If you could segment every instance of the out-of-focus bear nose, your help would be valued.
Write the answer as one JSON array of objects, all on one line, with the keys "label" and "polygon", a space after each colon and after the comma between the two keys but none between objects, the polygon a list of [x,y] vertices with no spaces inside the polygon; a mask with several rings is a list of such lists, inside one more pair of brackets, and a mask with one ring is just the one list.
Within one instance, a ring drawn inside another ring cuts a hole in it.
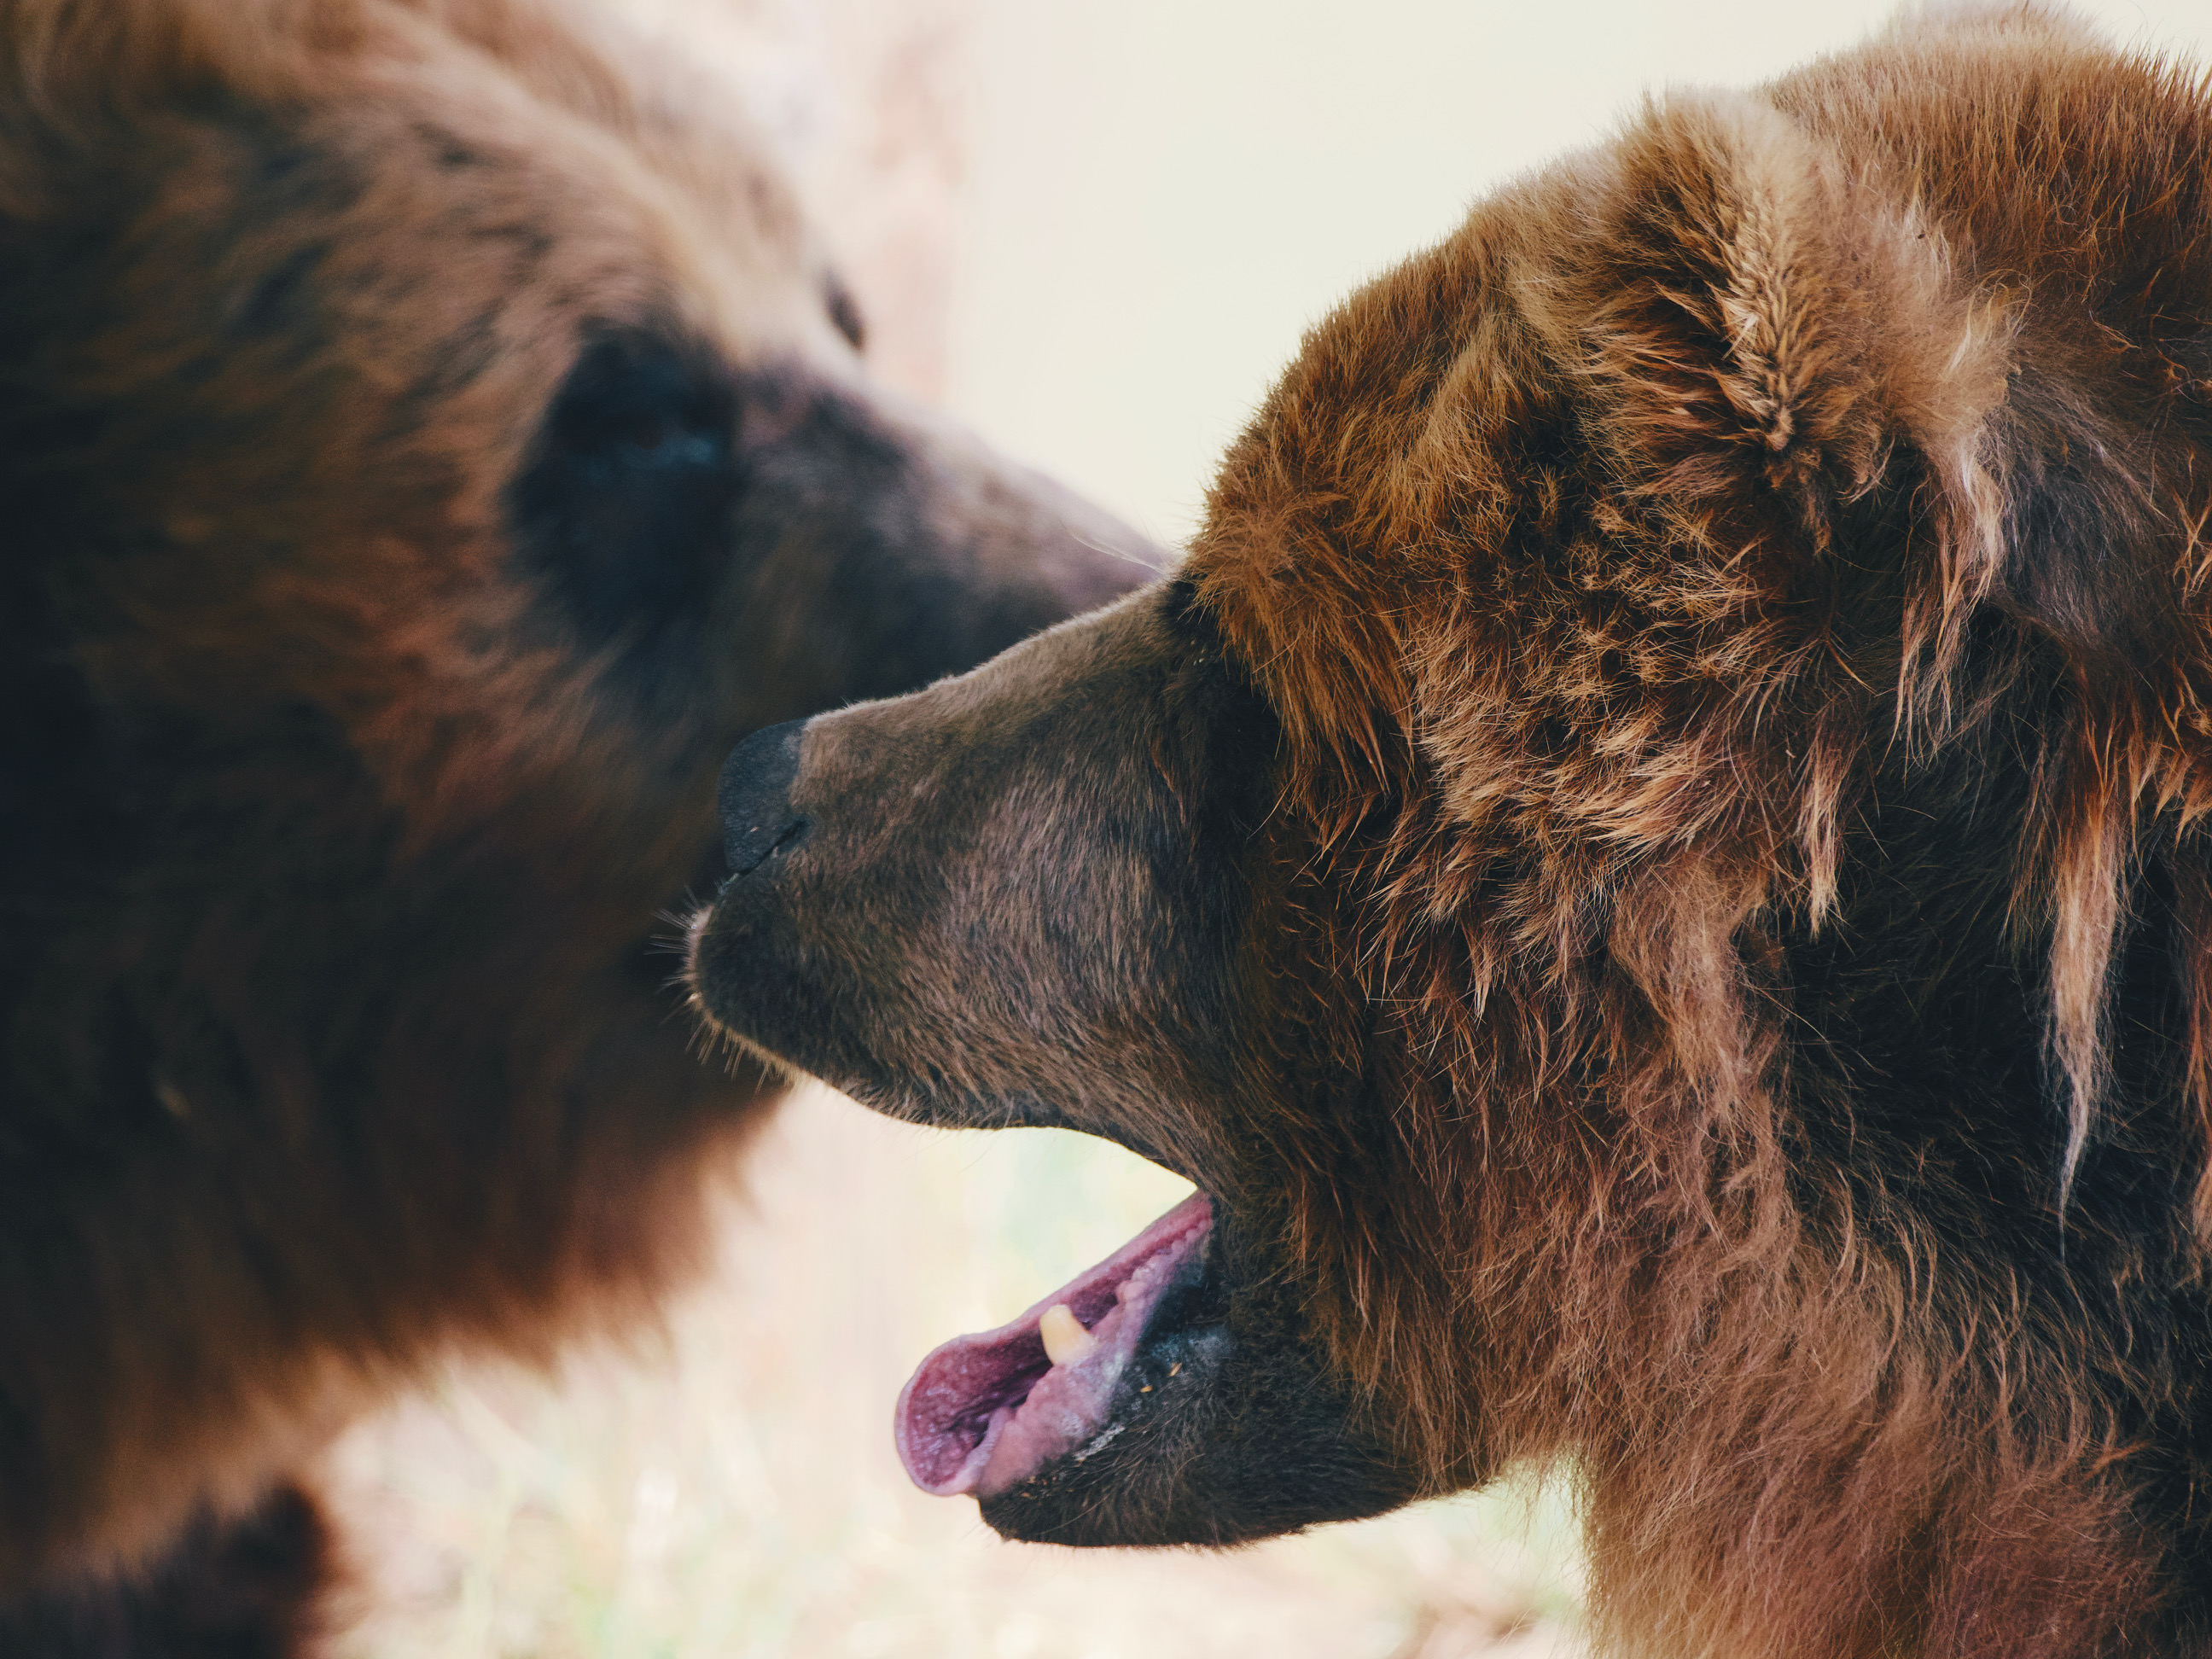
[{"label": "out-of-focus bear nose", "polygon": [[799,768],[802,733],[807,722],[802,719],[765,728],[744,738],[730,754],[720,774],[716,804],[723,824],[726,857],[733,876],[749,876],[774,854],[789,850],[805,839],[811,821],[793,812],[788,797]]}]

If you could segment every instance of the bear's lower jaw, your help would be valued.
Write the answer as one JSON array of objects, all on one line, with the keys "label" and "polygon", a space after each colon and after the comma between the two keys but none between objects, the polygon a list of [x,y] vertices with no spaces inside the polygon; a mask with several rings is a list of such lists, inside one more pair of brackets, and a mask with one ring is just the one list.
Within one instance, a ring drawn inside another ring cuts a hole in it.
[{"label": "bear's lower jaw", "polygon": [[1384,1512],[1423,1494],[1422,1482],[1385,1447],[1306,1346],[1242,1309],[1235,1319],[1181,1324],[1153,1334],[1130,1371],[1152,1383],[1125,1378],[1109,1424],[1079,1448],[1051,1460],[1010,1487],[978,1493],[982,1520],[1009,1540],[1079,1547],[1226,1546]]},{"label": "bear's lower jaw", "polygon": [[1201,1191],[1169,1212],[1114,1255],[998,1330],[945,1342],[925,1358],[901,1395],[894,1426],[899,1453],[915,1484],[932,1494],[976,1496],[985,1522],[1010,1539],[1077,1546],[1229,1544],[1384,1511],[1416,1497],[1419,1483],[1369,1428],[1308,1342],[1295,1296],[1277,1273],[1255,1269],[1222,1206]]},{"label": "bear's lower jaw", "polygon": [[1202,1192],[1176,1206],[1116,1253],[1000,1329],[946,1341],[925,1358],[900,1395],[894,1434],[902,1461],[918,1487],[934,1495],[997,1494],[1032,1479],[1062,1459],[1085,1462],[1129,1429],[1198,1356],[1190,1329],[1207,1280],[1214,1206]]}]

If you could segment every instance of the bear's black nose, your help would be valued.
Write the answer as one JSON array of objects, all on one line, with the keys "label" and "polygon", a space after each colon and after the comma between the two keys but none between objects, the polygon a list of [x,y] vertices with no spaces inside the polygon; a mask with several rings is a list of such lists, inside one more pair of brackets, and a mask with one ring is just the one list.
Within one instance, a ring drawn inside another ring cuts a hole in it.
[{"label": "bear's black nose", "polygon": [[789,793],[799,768],[802,732],[807,722],[802,719],[765,728],[744,738],[729,755],[720,776],[716,805],[723,823],[726,859],[734,876],[749,875],[774,853],[798,845],[810,827],[809,820],[791,812]]}]

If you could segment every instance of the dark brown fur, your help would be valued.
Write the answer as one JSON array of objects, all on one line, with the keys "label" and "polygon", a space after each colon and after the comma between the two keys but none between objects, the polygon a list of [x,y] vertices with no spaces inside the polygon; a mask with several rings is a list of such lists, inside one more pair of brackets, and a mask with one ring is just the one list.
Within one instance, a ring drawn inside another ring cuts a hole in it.
[{"label": "dark brown fur", "polygon": [[727,97],[566,9],[489,0],[3,0],[0,24],[0,1646],[43,1650],[74,1629],[105,1654],[206,1600],[193,1576],[243,1560],[223,1529],[349,1416],[457,1347],[541,1358],[571,1334],[633,1315],[696,1255],[701,1177],[755,1121],[769,1083],[699,1067],[667,994],[657,916],[720,874],[709,805],[715,765],[744,729],[960,669],[1141,574],[1126,532],[869,386],[858,367],[856,321],[797,204]]},{"label": "dark brown fur", "polygon": [[[2203,606],[2212,486],[2212,104],[2196,74],[2119,55],[2047,11],[2005,7],[1915,23],[1747,96],[1680,96],[1642,111],[1612,143],[1509,191],[1319,326],[1223,470],[1181,580],[920,696],[808,723],[787,794],[805,835],[695,924],[695,987],[725,1026],[891,1111],[949,1122],[1064,1121],[1118,1139],[1188,1173],[1215,1198],[1219,1370],[1135,1416],[1111,1449],[986,1503],[1002,1530],[1084,1542],[1229,1538],[1482,1481],[1509,1459],[1572,1455],[1588,1511],[1598,1628],[1625,1650],[1754,1655],[2212,1653],[2212,633]],[[1343,1425],[1327,1497],[1303,1496],[1321,1417]],[[1248,1379],[1300,1353],[1314,1380],[1290,1407]]]}]

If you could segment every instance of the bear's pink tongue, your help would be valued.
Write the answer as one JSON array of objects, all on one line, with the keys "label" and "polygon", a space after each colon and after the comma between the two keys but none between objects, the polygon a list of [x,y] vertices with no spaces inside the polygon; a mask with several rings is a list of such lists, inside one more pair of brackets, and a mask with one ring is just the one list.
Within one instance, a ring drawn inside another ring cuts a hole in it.
[{"label": "bear's pink tongue", "polygon": [[994,1494],[1023,1480],[1046,1463],[1091,1441],[1101,1431],[1120,1376],[1139,1344],[1152,1312],[1182,1267],[1204,1245],[1212,1224],[1211,1201],[1198,1192],[1159,1218],[1113,1255],[998,1330],[949,1340],[927,1356],[899,1395],[894,1433],[901,1459],[915,1485],[933,1495]]}]

